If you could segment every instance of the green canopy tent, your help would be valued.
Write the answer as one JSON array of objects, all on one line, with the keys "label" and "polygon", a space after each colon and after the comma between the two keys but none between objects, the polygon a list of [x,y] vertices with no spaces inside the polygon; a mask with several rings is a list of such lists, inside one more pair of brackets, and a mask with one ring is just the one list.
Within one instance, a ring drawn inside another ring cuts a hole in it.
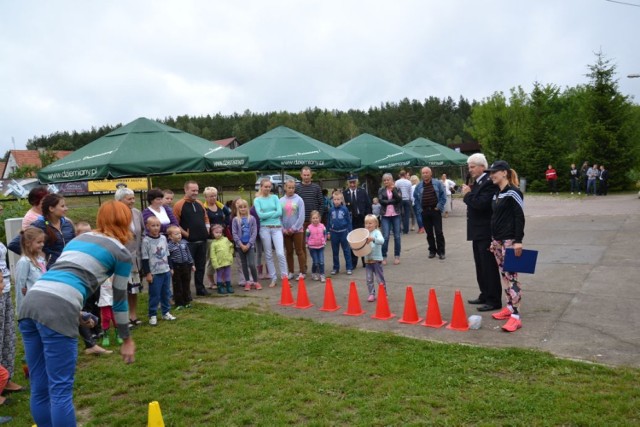
[{"label": "green canopy tent", "polygon": [[465,166],[468,158],[469,157],[445,146],[425,138],[418,138],[403,146],[419,154],[424,162],[424,166],[434,167],[443,166]]},{"label": "green canopy tent", "polygon": [[75,151],[71,154],[41,169],[37,175],[41,183],[56,183],[91,180],[110,179],[179,173],[215,171],[245,168],[248,159],[246,155],[217,145],[207,140],[145,118],[138,118],[132,122],[115,130]]},{"label": "green canopy tent", "polygon": [[284,126],[279,126],[259,136],[235,149],[235,151],[249,156],[247,170],[273,170],[298,169],[304,166],[308,166],[315,169],[354,170],[360,166],[360,159],[350,155],[336,148]]},{"label": "green canopy tent", "polygon": [[338,147],[338,149],[361,159],[361,164],[359,168],[352,170],[355,172],[367,172],[371,173],[416,166],[422,166],[427,164],[421,159],[421,155],[406,147],[402,147],[370,134],[364,133],[346,142]]}]

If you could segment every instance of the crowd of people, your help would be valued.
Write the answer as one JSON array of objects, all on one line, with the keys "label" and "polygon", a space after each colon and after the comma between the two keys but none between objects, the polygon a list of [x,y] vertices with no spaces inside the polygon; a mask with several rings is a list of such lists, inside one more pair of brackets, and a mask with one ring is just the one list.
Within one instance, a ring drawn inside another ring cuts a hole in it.
[{"label": "crowd of people", "polygon": [[[605,196],[608,194],[609,178],[609,170],[603,165],[594,164],[590,165],[588,161],[585,161],[579,170],[574,163],[570,164],[569,174],[568,173],[570,193],[581,195],[584,189],[586,196]],[[545,173],[545,176],[550,194],[558,194],[557,184],[558,178],[557,172],[550,163]]]},{"label": "crowd of people", "polygon": [[[412,231],[426,235],[428,246],[427,258],[446,260],[443,220],[451,210],[451,193],[461,190],[468,210],[468,239],[472,241],[480,295],[469,303],[480,304],[479,311],[499,311],[493,317],[508,320],[503,329],[510,332],[520,328],[520,286],[515,273],[502,270],[505,249],[512,248],[520,255],[524,230],[522,195],[517,187],[517,176],[505,162],[495,162],[490,169],[483,155],[471,155],[468,169],[474,183],[459,187],[444,174],[437,180],[428,166],[421,169],[419,177],[403,170],[395,181],[391,173],[384,174],[375,198],[359,185],[358,175],[348,175],[345,187],[324,195],[308,167],[301,168],[301,182],[286,181],[282,198],[273,194],[271,180],[262,179],[252,205],[241,197],[221,204],[216,187],[204,188],[205,203],[199,200],[199,184],[188,180],[184,186],[184,197],[173,204],[174,192],[152,188],[147,193],[148,206],[142,211],[135,208],[135,192],[125,187],[118,188],[113,200],[100,206],[94,231],[87,222],[73,223],[67,216],[65,198],[37,186],[28,196],[32,207],[23,220],[23,231],[7,246],[21,256],[15,270],[19,328],[23,337],[27,364],[31,372],[31,412],[38,425],[75,425],[72,395],[78,336],[83,340],[86,354],[109,354],[112,343],[121,345],[120,353],[127,364],[134,361],[135,346],[129,332],[141,323],[137,298],[145,282],[149,292],[148,324],[155,327],[160,320],[174,322],[179,311],[192,307],[191,281],[195,282],[195,296],[207,296],[213,290],[222,295],[234,293],[234,277],[243,291],[262,290],[261,279],[270,287],[276,287],[285,279],[302,279],[308,275],[308,256],[311,260],[310,280],[325,282],[327,275],[352,274],[361,262],[366,271],[367,301],[376,302],[376,285],[386,286],[384,266],[401,264],[402,236]],[[23,388],[12,381],[15,352],[15,331],[11,330],[14,314],[6,265],[1,262],[3,301],[0,310],[1,365],[7,369],[6,391],[18,391]],[[347,238],[352,229],[368,229],[367,243],[372,249],[361,258],[352,250]],[[332,264],[325,268],[325,245],[331,244]],[[502,310],[501,285],[507,298],[507,306]],[[0,259],[8,250],[0,243]],[[393,255],[388,251],[393,233]]]}]

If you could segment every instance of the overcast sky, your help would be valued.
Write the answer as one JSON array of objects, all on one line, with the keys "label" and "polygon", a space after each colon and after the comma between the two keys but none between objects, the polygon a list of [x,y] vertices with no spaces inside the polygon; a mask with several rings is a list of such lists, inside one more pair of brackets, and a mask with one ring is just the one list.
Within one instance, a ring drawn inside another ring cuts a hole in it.
[{"label": "overcast sky", "polygon": [[[105,125],[125,124],[141,116],[153,119],[181,115],[232,114],[236,112],[301,111],[308,108],[335,109],[366,108],[405,98],[423,100],[430,96],[474,99],[479,101],[497,91],[507,92],[519,84],[529,93],[535,81],[563,88],[587,83],[588,65],[595,62],[594,52],[600,50],[617,65],[620,91],[640,102],[640,79],[627,79],[627,74],[640,73],[640,8],[602,0],[361,0],[249,0],[219,1],[160,0],[60,1],[0,0],[0,155],[11,148],[24,149],[27,139],[60,131],[84,130]],[[640,5],[640,0],[625,1]]]}]

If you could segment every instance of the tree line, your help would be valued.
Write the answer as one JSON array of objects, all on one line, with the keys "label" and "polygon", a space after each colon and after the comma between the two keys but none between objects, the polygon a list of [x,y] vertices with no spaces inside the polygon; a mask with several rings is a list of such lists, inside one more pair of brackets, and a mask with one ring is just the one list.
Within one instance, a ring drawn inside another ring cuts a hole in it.
[{"label": "tree line", "polygon": [[[508,97],[503,92],[497,92],[479,102],[461,97],[456,101],[449,97],[441,99],[431,96],[422,101],[405,99],[398,102],[389,102],[364,110],[352,109],[345,111],[310,108],[298,113],[282,112],[255,113],[248,110],[241,114],[224,115],[220,114],[192,117],[185,115],[160,119],[162,123],[209,140],[215,140],[236,137],[242,144],[280,125],[289,127],[333,146],[337,146],[363,133],[369,133],[402,146],[419,137],[425,137],[444,145],[449,145],[476,140],[489,160],[506,159],[522,177],[526,177],[532,189],[543,188],[545,170],[550,163],[563,178],[572,162],[579,166],[584,162],[603,164],[610,170],[610,189],[617,190],[628,188],[631,180],[638,180],[640,153],[640,107],[619,92],[614,65],[599,51],[595,64],[588,66],[587,83],[562,90],[555,85],[535,82],[529,94],[522,87],[512,88]],[[86,131],[64,131],[29,139],[27,149],[76,150],[122,125],[106,125]]]}]

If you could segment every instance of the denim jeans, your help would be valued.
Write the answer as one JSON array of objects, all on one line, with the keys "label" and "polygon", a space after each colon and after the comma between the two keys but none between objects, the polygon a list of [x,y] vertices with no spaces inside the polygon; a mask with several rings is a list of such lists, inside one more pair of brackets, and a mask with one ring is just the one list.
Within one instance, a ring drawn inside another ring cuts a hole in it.
[{"label": "denim jeans", "polygon": [[31,413],[36,424],[41,427],[54,426],[76,426],[75,410],[73,404],[73,388],[77,357],[78,344],[77,339],[66,336],[54,331],[38,322],[27,318],[20,321],[19,326],[23,339],[25,354],[30,375],[31,392],[30,403]]},{"label": "denim jeans", "polygon": [[324,263],[324,248],[309,248],[310,255],[312,260],[312,273],[315,273],[323,275],[325,274]]},{"label": "denim jeans", "polygon": [[417,208],[414,204],[413,209],[414,213],[419,230],[420,229],[424,228],[424,227],[421,214],[418,214],[417,209]]},{"label": "denim jeans", "polygon": [[282,227],[274,227],[260,226],[260,237],[263,244],[263,248],[265,256],[268,273],[272,281],[277,279],[277,275],[273,257],[273,249],[275,248],[277,258],[280,270],[281,278],[288,274],[288,269],[287,267],[283,240]]},{"label": "denim jeans", "polygon": [[386,216],[382,216],[382,220],[381,223],[384,240],[382,247],[382,253],[384,259],[385,257],[386,259],[389,245],[389,239],[391,228],[393,228],[394,240],[394,256],[399,258],[401,250],[401,236],[400,215],[396,215],[390,217]]},{"label": "denim jeans", "polygon": [[149,317],[157,315],[157,308],[159,303],[161,306],[161,311],[163,315],[170,311],[171,279],[171,275],[170,271],[165,273],[151,275],[153,278],[151,284],[149,284],[149,300],[148,315]]},{"label": "denim jeans", "polygon": [[409,231],[410,217],[412,208],[412,202],[409,198],[408,200],[402,200],[401,206],[402,224],[402,232],[407,235]]},{"label": "denim jeans", "polygon": [[353,269],[352,264],[351,253],[351,249],[347,239],[348,231],[344,231],[340,232],[330,232],[331,239],[331,243],[333,259],[333,271],[340,272],[340,263],[339,259],[340,251],[341,247],[345,258],[345,266],[348,271]]}]

